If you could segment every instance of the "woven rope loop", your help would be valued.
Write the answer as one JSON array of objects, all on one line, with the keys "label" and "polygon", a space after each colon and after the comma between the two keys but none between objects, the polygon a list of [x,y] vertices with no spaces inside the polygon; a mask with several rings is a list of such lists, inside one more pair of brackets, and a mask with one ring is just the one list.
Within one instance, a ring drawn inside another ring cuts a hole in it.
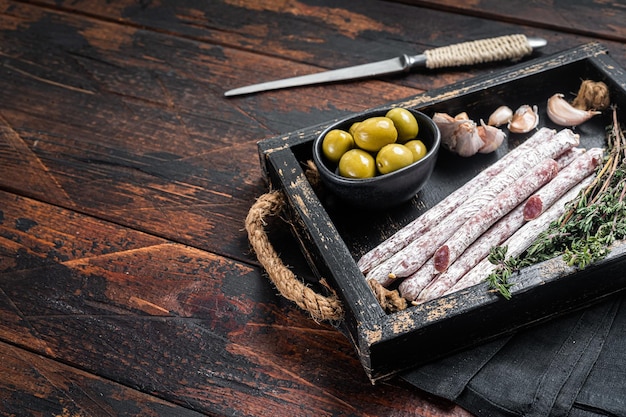
[{"label": "woven rope loop", "polygon": [[[286,267],[272,245],[264,228],[265,224],[265,217],[277,215],[282,209],[285,202],[283,193],[276,191],[261,195],[250,209],[245,221],[245,226],[250,243],[259,261],[282,296],[294,302],[302,309],[308,312],[315,321],[338,321],[343,318],[344,312],[341,302],[332,289],[326,283],[324,279],[320,280],[320,284],[324,285],[332,294],[328,296],[324,296],[317,293],[297,278],[290,269]],[[407,301],[399,295],[397,290],[388,290],[374,280],[369,280],[368,284],[382,308],[388,313],[400,311],[407,308]],[[314,168],[309,175],[314,176],[316,172]]]},{"label": "woven rope loop", "polygon": [[297,278],[290,269],[286,267],[272,245],[264,228],[266,216],[273,216],[280,212],[284,204],[284,197],[281,192],[275,191],[260,196],[250,209],[245,221],[245,225],[250,243],[259,261],[267,273],[270,279],[282,296],[292,301],[302,309],[308,312],[315,321],[338,321],[342,319],[344,314],[342,304],[335,294],[324,296],[317,293]]}]

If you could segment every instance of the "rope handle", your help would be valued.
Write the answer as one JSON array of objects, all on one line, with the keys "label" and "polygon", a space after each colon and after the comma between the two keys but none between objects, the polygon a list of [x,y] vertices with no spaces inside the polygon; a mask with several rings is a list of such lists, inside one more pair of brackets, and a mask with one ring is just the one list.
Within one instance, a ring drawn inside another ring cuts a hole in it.
[{"label": "rope handle", "polygon": [[264,229],[266,216],[272,216],[280,213],[284,204],[284,197],[281,192],[275,191],[260,196],[250,209],[245,221],[245,225],[249,241],[259,261],[267,273],[270,279],[282,296],[294,302],[302,309],[310,313],[313,319],[317,321],[338,321],[342,319],[344,314],[342,304],[334,292],[328,296],[324,296],[317,293],[297,278],[293,273],[282,261],[272,245]]},{"label": "rope handle", "polygon": [[526,36],[522,34],[515,34],[487,39],[465,42],[453,45],[433,49],[425,51],[426,59],[426,67],[431,69],[438,68],[478,64],[487,62],[511,59],[516,60],[532,53],[532,48]]},{"label": "rope handle", "polygon": [[[249,241],[259,261],[267,273],[271,281],[282,296],[292,301],[302,309],[308,312],[315,321],[340,321],[344,314],[344,309],[334,290],[322,279],[320,283],[331,291],[331,295],[325,296],[317,293],[297,278],[293,273],[282,261],[272,245],[264,228],[266,217],[280,213],[285,203],[285,198],[282,192],[274,191],[261,195],[252,206],[249,211],[245,221],[245,225]],[[399,295],[397,290],[392,291],[385,288],[373,279],[369,279],[368,283],[380,305],[388,313],[402,310],[407,307],[407,301]]]}]

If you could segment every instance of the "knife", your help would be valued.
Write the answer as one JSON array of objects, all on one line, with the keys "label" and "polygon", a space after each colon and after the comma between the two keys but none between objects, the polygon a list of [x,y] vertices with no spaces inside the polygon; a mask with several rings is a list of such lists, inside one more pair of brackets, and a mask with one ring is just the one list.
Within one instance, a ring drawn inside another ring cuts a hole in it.
[{"label": "knife", "polygon": [[255,84],[226,91],[223,96],[229,97],[265,91],[308,85],[366,78],[405,72],[418,67],[425,67],[429,69],[469,65],[504,60],[518,60],[531,53],[535,49],[545,46],[547,42],[544,38],[530,37],[518,34],[466,42],[428,50],[418,55],[404,55],[381,61],[311,74]]}]

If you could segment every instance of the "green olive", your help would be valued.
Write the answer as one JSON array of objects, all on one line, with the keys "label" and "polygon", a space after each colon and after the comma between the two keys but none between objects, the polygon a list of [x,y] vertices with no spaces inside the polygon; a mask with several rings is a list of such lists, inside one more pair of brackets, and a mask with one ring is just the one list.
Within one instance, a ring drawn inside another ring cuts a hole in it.
[{"label": "green olive", "polygon": [[413,114],[409,110],[402,108],[393,108],[386,113],[386,117],[390,118],[393,122],[398,132],[397,142],[403,143],[411,139],[413,139],[417,136],[419,129],[417,121]]},{"label": "green olive", "polygon": [[353,137],[356,145],[361,149],[372,152],[376,152],[386,145],[396,141],[398,133],[392,120],[386,117],[372,117],[362,121],[354,128]]},{"label": "green olive", "polygon": [[410,149],[413,155],[414,162],[419,160],[423,158],[427,153],[427,149],[423,142],[418,139],[408,141],[404,145]]},{"label": "green olive", "polygon": [[343,130],[334,129],[325,134],[322,144],[323,155],[330,161],[334,163],[338,162],[343,154],[354,147],[354,141],[351,134]]},{"label": "green olive", "polygon": [[370,178],[376,176],[376,164],[373,156],[367,152],[360,149],[351,149],[344,154],[341,158],[338,165],[339,173],[341,176],[349,178]]},{"label": "green olive", "polygon": [[393,144],[389,144],[380,149],[376,156],[376,164],[378,171],[382,174],[386,174],[405,167],[413,163],[413,153],[405,145],[395,143]]},{"label": "green olive", "polygon": [[349,133],[352,135],[354,135],[354,131],[356,128],[361,122],[356,122],[352,124],[349,129]]}]

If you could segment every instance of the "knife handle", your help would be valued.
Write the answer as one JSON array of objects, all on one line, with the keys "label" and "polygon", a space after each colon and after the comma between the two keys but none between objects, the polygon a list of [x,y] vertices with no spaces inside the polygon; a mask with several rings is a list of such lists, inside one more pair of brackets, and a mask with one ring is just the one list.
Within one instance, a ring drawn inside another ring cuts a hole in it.
[{"label": "knife handle", "polygon": [[471,41],[425,51],[426,61],[426,67],[430,69],[437,68],[470,65],[488,62],[504,60],[518,60],[532,52],[532,48],[526,36],[522,34],[514,34],[486,39]]}]

